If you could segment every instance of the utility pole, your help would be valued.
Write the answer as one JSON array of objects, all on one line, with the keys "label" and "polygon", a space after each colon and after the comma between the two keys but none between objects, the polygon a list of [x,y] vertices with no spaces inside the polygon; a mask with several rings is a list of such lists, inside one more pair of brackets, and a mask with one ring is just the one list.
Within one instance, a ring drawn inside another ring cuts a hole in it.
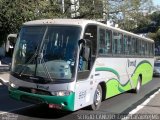
[{"label": "utility pole", "polygon": [[64,0],[62,0],[62,13],[66,12],[65,11],[65,5]]},{"label": "utility pole", "polygon": [[73,18],[78,16],[79,14],[80,13],[76,11],[79,9],[79,0],[72,0],[70,1],[72,5],[71,6],[71,17]]}]

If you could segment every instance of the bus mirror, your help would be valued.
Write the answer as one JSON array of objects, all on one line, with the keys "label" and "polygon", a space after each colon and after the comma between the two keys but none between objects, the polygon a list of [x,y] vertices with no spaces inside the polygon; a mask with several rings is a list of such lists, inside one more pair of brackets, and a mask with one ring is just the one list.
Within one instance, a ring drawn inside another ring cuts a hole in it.
[{"label": "bus mirror", "polygon": [[15,46],[12,45],[15,44],[17,36],[17,34],[10,34],[7,36],[6,47],[6,52],[9,52],[9,49]]},{"label": "bus mirror", "polygon": [[86,42],[84,39],[80,39],[78,42],[79,47],[82,46],[84,46]]}]

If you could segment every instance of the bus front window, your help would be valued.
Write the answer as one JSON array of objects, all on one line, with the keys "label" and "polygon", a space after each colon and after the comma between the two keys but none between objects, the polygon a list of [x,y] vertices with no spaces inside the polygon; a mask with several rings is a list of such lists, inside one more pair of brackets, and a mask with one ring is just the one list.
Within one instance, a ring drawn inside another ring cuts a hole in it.
[{"label": "bus front window", "polygon": [[19,35],[13,56],[13,60],[11,72],[20,76],[31,76],[38,77],[51,80],[51,81],[58,80],[58,81],[63,80],[67,80],[65,79],[72,80],[73,77],[74,79],[76,62],[78,43],[79,37],[81,32],[79,27],[67,26],[50,26],[46,27],[40,26],[24,26],[21,31]]}]

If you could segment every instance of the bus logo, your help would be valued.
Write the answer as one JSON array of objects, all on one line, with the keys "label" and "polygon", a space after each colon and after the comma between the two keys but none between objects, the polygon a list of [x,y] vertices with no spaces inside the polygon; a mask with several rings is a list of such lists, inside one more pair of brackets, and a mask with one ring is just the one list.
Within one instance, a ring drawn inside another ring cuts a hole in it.
[{"label": "bus logo", "polygon": [[135,67],[136,67],[136,60],[132,61],[131,62],[128,58],[128,67],[132,66]]},{"label": "bus logo", "polygon": [[48,90],[49,88],[49,86],[45,86],[37,85],[37,89],[39,89]]}]

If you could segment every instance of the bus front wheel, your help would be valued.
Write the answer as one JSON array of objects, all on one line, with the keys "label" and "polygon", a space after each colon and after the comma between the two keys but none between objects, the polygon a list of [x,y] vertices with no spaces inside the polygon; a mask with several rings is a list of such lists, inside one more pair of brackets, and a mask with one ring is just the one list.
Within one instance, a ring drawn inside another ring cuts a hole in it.
[{"label": "bus front wheel", "polygon": [[90,107],[91,110],[98,110],[101,104],[102,98],[102,89],[100,85],[98,85],[95,92],[93,100],[93,103]]}]

